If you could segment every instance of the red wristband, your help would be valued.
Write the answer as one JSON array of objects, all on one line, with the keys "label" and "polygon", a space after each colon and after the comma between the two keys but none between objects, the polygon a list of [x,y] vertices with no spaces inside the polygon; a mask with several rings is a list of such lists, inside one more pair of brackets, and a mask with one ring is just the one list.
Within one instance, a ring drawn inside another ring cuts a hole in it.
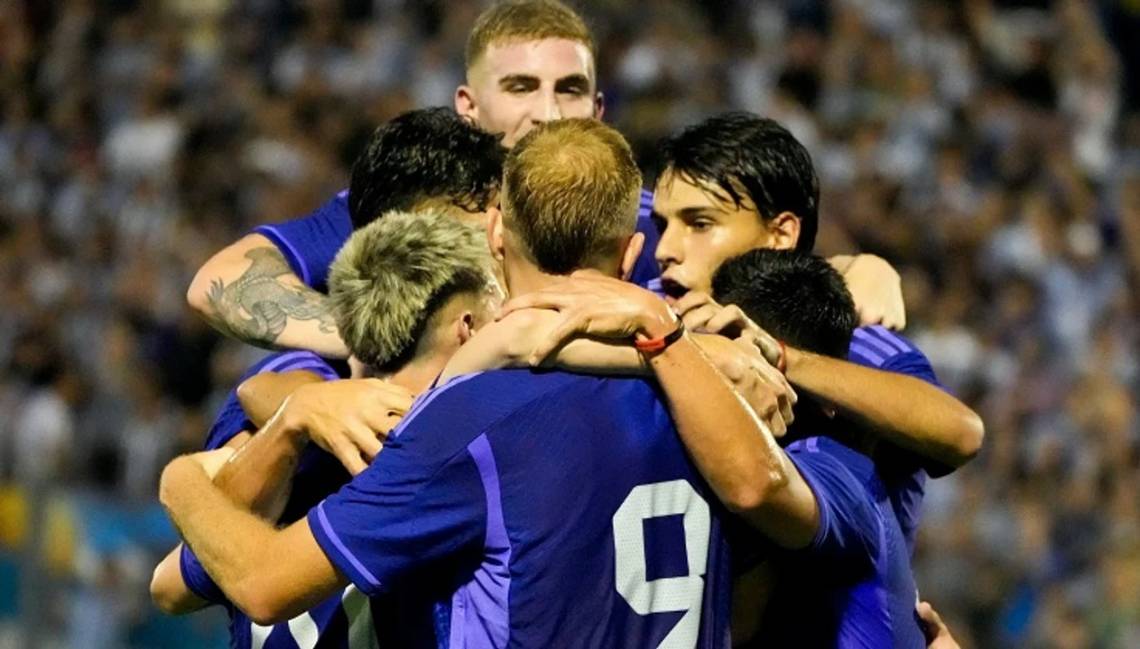
[{"label": "red wristband", "polygon": [[786,359],[787,349],[785,344],[782,340],[777,340],[778,345],[780,350],[780,354],[777,360],[776,369],[783,374],[786,373]]},{"label": "red wristband", "polygon": [[677,324],[677,328],[672,332],[662,337],[644,340],[639,340],[635,339],[634,345],[637,350],[644,353],[655,353],[663,350],[681,338],[685,332],[683,321],[678,319]]}]

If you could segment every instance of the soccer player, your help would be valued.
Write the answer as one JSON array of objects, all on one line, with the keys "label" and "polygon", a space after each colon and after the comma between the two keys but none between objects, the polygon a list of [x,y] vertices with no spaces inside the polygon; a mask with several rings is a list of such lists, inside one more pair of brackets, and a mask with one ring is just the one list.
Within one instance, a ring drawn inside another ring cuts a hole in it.
[{"label": "soccer player", "polygon": [[[784,451],[811,490],[800,494],[790,487],[765,493],[755,504],[752,520],[779,548],[766,557],[775,571],[775,580],[754,646],[923,647],[927,644],[915,611],[915,586],[906,539],[887,487],[872,458],[878,440],[855,423],[827,417],[829,406],[808,397],[797,404],[798,416],[784,441]],[[854,307],[838,273],[819,257],[792,251],[757,249],[723,263],[712,280],[715,297],[725,303],[735,305],[768,333],[799,349],[824,357],[843,358],[849,348],[857,322]],[[803,516],[818,523],[797,537],[780,538],[764,527],[764,511],[784,508],[804,512],[814,509],[814,516]]]},{"label": "soccer player", "polygon": [[[440,633],[451,645],[596,646],[723,646],[727,641],[728,574],[717,506],[685,454],[659,392],[644,380],[510,369],[459,377],[423,396],[389,438],[385,448],[364,472],[293,525],[278,531],[224,499],[192,458],[178,458],[164,470],[160,497],[181,531],[225,591],[257,620],[280,620],[351,581],[369,595],[429,585],[448,597],[440,609]],[[507,158],[501,213],[494,213],[489,237],[512,295],[538,290],[572,271],[591,268],[595,276],[615,277],[632,267],[639,239],[634,233],[640,178],[627,145],[618,133],[593,120],[565,120],[533,129]],[[673,405],[676,428],[684,430],[699,420],[761,434],[759,422],[686,335],[663,301],[636,286],[613,280],[648,297],[630,329]],[[773,467],[773,478],[784,480],[783,467]]]},{"label": "soccer player", "polygon": [[[830,404],[805,398],[797,403],[797,418],[783,441],[791,444],[781,451],[770,432],[736,431],[730,426],[682,429],[684,443],[715,491],[775,546],[767,555],[776,570],[775,585],[756,646],[923,647],[926,641],[915,613],[915,589],[905,541],[886,489],[871,457],[876,439],[841,419],[832,419]],[[821,258],[796,252],[758,249],[722,264],[713,283],[719,299],[735,304],[767,331],[791,344],[824,356],[845,355],[857,322],[853,304],[839,274]],[[610,299],[621,284],[590,279],[586,292],[573,295],[575,279],[523,297],[526,304],[562,308],[573,314],[575,326],[597,337],[624,336],[637,300]]]},{"label": "soccer player", "polygon": [[[502,299],[482,230],[431,210],[418,213],[392,212],[353,235],[333,264],[329,282],[337,321],[353,352],[354,376],[384,376],[383,386],[398,386],[413,394],[424,391],[456,349],[493,314]],[[264,518],[286,524],[294,522],[365,466],[358,450],[364,448],[369,461],[381,448],[374,435],[369,445],[336,428],[311,419],[288,421],[299,413],[312,412],[305,402],[317,394],[301,387],[291,396],[295,406],[272,421],[227,462],[215,452],[196,456],[222,493]],[[415,597],[372,601],[351,585],[284,623],[263,626],[253,621],[221,591],[193,552],[183,545],[156,568],[151,594],[163,610],[178,614],[213,604],[225,605],[230,616],[231,646],[242,648],[313,646],[346,647],[377,646],[377,632],[382,642],[421,642],[425,637],[403,635],[417,630],[408,618],[418,614],[430,622],[430,607],[416,605]],[[330,366],[310,352],[286,352],[261,362],[253,371],[308,371],[330,381],[338,377]],[[251,427],[235,395],[231,393],[212,430],[206,447],[214,450]],[[394,402],[386,398],[380,411],[369,416],[367,407],[356,412],[366,423],[364,434],[391,428],[394,421],[384,413]],[[277,432],[284,426],[306,429],[310,445],[296,439],[287,444]]]},{"label": "soccer player", "polygon": [[[240,340],[263,347],[309,349],[328,357],[344,357],[347,353],[329,315],[331,308],[324,293],[329,263],[352,230],[351,201],[343,191],[305,217],[272,225],[263,225],[211,257],[199,270],[186,293],[189,305],[218,330]],[[604,97],[597,87],[595,41],[580,16],[558,0],[511,0],[494,4],[477,17],[466,46],[466,82],[455,91],[455,111],[487,131],[503,135],[502,143],[509,148],[537,124],[564,118],[603,117]],[[897,274],[878,257],[864,255],[834,260],[842,265],[864,319],[900,327],[905,319]],[[642,285],[659,275],[653,256],[658,234],[649,217],[653,200],[651,192],[641,192],[637,228],[647,240],[629,279]],[[260,303],[273,314],[272,318],[262,315]]]},{"label": "soccer player", "polygon": [[909,547],[913,548],[927,471],[940,475],[967,462],[979,451],[983,436],[982,421],[973,411],[940,388],[928,360],[914,344],[878,325],[856,329],[845,361],[783,346],[757,328],[749,326],[738,309],[726,308],[710,300],[712,276],[724,260],[756,248],[812,250],[816,233],[819,189],[810,154],[789,132],[774,121],[746,113],[730,113],[705,120],[668,139],[661,148],[665,166],[656,184],[654,215],[662,236],[655,254],[662,267],[661,289],[671,298],[690,329],[747,333],[762,347],[772,364],[781,367],[794,388],[829,402],[890,444],[881,445],[878,458]]}]

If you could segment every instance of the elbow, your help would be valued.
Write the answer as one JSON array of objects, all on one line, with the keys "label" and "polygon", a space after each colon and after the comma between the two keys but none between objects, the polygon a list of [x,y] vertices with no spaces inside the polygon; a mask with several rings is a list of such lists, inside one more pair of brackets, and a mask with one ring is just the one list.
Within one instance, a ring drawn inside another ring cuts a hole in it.
[{"label": "elbow", "polygon": [[726,508],[735,515],[745,516],[757,512],[775,500],[787,487],[790,481],[788,476],[782,467],[772,467],[758,475],[752,476],[747,480],[741,481],[726,489],[722,501]]},{"label": "elbow", "polygon": [[296,613],[287,601],[275,596],[272,592],[251,580],[250,583],[236,586],[230,594],[232,603],[249,617],[253,623],[263,626],[270,626],[287,621],[293,617]]},{"label": "elbow", "polygon": [[179,588],[177,583],[169,575],[164,565],[160,564],[154,571],[149,587],[150,597],[156,608],[168,615],[183,615],[198,610],[202,604],[184,588]]},{"label": "elbow", "polygon": [[972,410],[968,409],[960,419],[958,441],[955,450],[957,457],[957,466],[961,466],[972,460],[980,453],[984,440],[985,433],[984,424],[980,416]]},{"label": "elbow", "polygon": [[212,281],[210,278],[210,263],[208,262],[197,271],[188,288],[186,294],[186,302],[191,309],[202,317],[208,318],[210,313],[210,307],[209,294]]}]

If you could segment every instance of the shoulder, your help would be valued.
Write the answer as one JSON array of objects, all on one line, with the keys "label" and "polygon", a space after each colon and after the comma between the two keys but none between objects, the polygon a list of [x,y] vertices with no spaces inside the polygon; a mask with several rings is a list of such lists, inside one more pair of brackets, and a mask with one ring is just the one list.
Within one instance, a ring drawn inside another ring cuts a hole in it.
[{"label": "shoulder", "polygon": [[271,354],[250,366],[242,377],[242,380],[263,373],[280,373],[303,370],[315,372],[328,380],[340,378],[340,374],[330,361],[310,351],[302,350],[295,350]]},{"label": "shoulder", "polygon": [[936,375],[928,358],[914,342],[899,334],[879,325],[858,327],[854,332],[848,354],[848,359],[852,362],[870,367],[913,376],[934,384],[939,385]]}]

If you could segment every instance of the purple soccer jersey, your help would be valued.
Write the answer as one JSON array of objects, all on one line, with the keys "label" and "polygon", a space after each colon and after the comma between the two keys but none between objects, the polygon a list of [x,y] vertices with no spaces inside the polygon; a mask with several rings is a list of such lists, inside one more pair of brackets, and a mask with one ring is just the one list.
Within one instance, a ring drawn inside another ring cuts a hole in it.
[{"label": "purple soccer jersey", "polygon": [[808,547],[797,550],[775,550],[770,559],[775,570],[775,584],[755,646],[763,647],[803,646],[871,649],[890,647],[907,649],[925,647],[925,639],[914,612],[916,591],[906,546],[888,495],[870,458],[829,437],[811,437],[794,442],[786,448],[788,455],[813,492],[819,511],[819,529]]},{"label": "purple soccer jersey", "polygon": [[580,376],[563,373],[502,370],[462,376],[421,396],[371,467],[308,514],[310,527],[329,559],[365,593],[377,594],[434,584],[439,605],[436,630],[443,646],[728,647],[730,584],[727,550],[720,527],[720,508],[684,452],[664,404],[651,384],[642,380]]},{"label": "purple soccer jersey", "polygon": [[[876,464],[896,513],[909,553],[913,554],[915,539],[919,523],[928,474],[938,477],[949,472],[949,468],[893,445],[880,444],[875,453]],[[880,370],[911,376],[942,388],[927,357],[909,340],[879,325],[856,328],[849,350],[848,361]]]},{"label": "purple soccer jersey", "polygon": [[[399,636],[400,628],[393,625],[379,624],[379,620],[413,616],[417,611],[410,605],[394,614],[392,602],[372,600],[353,586],[332,596],[289,622],[268,626],[256,625],[240,610],[233,606],[188,547],[184,545],[179,559],[183,580],[189,589],[207,602],[225,607],[230,617],[230,646],[234,649],[290,649],[324,647],[331,649],[348,649],[376,647],[391,634],[397,636],[399,646],[431,646],[433,637]],[[291,496],[280,521],[289,522],[299,519],[315,504],[347,482],[350,477],[335,458],[314,446],[309,446],[303,453],[294,476]],[[316,373],[326,380],[334,380],[341,377],[324,359],[308,351],[290,351],[267,356],[247,370],[242,380],[259,373],[304,370]],[[256,429],[241,408],[235,389],[230,391],[209,432],[205,450],[218,449],[239,433]]]},{"label": "purple soccer jersey", "polygon": [[[264,235],[279,249],[296,275],[307,285],[322,292],[327,290],[328,269],[340,249],[352,233],[353,229],[348,206],[348,190],[344,190],[306,216],[276,224],[260,225],[253,232]],[[636,229],[645,236],[645,243],[629,281],[644,285],[660,274],[654,255],[659,235],[650,218],[652,207],[652,193],[642,189]]]}]

